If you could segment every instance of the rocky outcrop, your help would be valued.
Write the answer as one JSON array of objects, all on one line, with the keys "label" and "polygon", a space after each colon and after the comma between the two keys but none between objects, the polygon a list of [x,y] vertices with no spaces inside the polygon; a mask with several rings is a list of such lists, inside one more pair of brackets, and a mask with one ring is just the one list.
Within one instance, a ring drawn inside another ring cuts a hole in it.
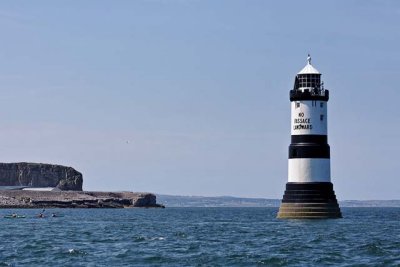
[{"label": "rocky outcrop", "polygon": [[39,187],[53,187],[64,190],[82,191],[82,185],[83,181],[82,174],[73,168],[59,165],[36,163],[30,163],[22,162],[20,163],[0,163],[0,186],[16,186]]},{"label": "rocky outcrop", "polygon": [[[153,207],[160,206],[160,205],[156,203],[156,196],[153,194],[141,194],[136,200],[133,204],[134,207]],[[163,207],[162,205],[161,207]]]},{"label": "rocky outcrop", "polygon": [[4,190],[0,192],[0,208],[120,208],[143,207],[147,208],[154,207],[164,207],[156,203],[156,195],[149,193],[119,192],[114,192],[66,191],[60,191],[56,192],[52,191],[40,191],[18,190]]},{"label": "rocky outcrop", "polygon": [[[0,208],[116,208],[139,207],[164,207],[156,203],[156,195],[149,193],[119,192],[106,192],[82,191],[82,185],[83,181],[82,174],[71,167],[58,165],[35,163],[0,163],[0,185],[5,189],[11,189],[3,187],[10,187],[15,190],[0,190]],[[52,187],[59,190],[47,191],[36,191],[29,188],[37,188]]]}]

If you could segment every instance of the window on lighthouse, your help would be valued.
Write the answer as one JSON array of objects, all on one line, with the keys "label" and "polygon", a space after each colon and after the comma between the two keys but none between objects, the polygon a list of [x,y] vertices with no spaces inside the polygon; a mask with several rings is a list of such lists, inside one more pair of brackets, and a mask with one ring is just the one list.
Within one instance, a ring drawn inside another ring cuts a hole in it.
[{"label": "window on lighthouse", "polygon": [[323,105],[323,102],[320,102],[320,106],[322,109]]},{"label": "window on lighthouse", "polygon": [[320,116],[320,120],[323,121],[324,115],[322,113]]},{"label": "window on lighthouse", "polygon": [[296,102],[296,108],[299,108],[300,106],[300,102]]}]

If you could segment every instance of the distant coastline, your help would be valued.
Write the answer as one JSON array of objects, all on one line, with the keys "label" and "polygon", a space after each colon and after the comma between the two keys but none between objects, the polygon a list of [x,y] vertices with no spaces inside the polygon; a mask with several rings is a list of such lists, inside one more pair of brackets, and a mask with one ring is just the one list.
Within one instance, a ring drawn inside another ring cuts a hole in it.
[{"label": "distant coastline", "polygon": [[[279,199],[253,198],[246,198],[226,196],[214,197],[192,196],[187,196],[156,194],[158,203],[161,203],[167,207],[275,207],[279,207],[281,200]],[[400,200],[345,200],[343,201],[339,201],[341,207],[400,207]]]}]

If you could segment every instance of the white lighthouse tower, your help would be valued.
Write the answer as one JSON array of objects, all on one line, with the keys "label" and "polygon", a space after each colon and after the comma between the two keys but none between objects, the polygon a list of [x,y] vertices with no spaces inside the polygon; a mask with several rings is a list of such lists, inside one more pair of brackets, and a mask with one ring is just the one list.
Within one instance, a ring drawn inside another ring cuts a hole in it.
[{"label": "white lighthouse tower", "polygon": [[308,55],[307,64],[296,76],[293,90],[290,90],[291,112],[291,143],[289,147],[288,174],[288,182],[277,217],[280,218],[342,218],[341,214],[333,188],[330,175],[330,149],[327,138],[327,106],[329,98],[329,91],[324,88],[321,79],[321,74],[317,69],[312,66],[310,54]]}]

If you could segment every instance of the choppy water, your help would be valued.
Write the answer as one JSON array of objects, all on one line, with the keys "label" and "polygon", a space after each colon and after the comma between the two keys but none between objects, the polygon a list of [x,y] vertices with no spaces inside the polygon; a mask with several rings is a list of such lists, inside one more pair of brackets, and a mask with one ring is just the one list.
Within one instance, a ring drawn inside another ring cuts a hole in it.
[{"label": "choppy water", "polygon": [[[67,209],[55,210],[66,217],[37,219],[32,217],[41,210],[15,210],[19,213],[27,215],[26,219],[8,219],[0,218],[0,266],[142,266],[146,265],[157,266],[325,266],[400,266],[400,208],[342,208],[345,219],[308,221],[296,220],[275,220],[276,208],[168,208],[166,209],[82,210]],[[5,215],[12,210],[0,210],[0,214]],[[53,210],[47,210],[49,215]]]}]

